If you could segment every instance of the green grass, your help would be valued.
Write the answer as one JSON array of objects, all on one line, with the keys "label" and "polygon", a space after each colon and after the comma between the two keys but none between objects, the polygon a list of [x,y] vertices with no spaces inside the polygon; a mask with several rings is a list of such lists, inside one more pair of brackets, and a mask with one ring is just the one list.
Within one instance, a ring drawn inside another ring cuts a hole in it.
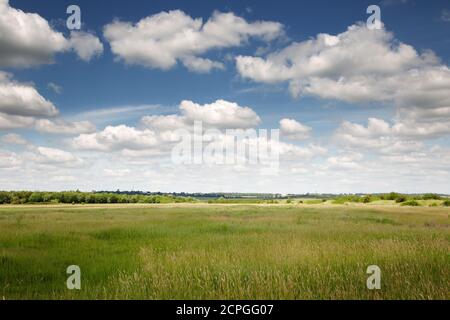
[{"label": "green grass", "polygon": [[[13,299],[267,299],[450,299],[450,255],[449,209],[444,207],[360,206],[290,204],[286,205],[266,205],[175,204],[170,205],[89,205],[0,207],[0,298]],[[370,291],[366,287],[366,268],[374,263],[382,269],[382,289]],[[68,290],[66,286],[66,267],[73,263],[81,267],[82,290]]]},{"label": "green grass", "polygon": [[420,206],[420,203],[418,201],[414,200],[408,200],[410,201],[406,201],[400,204],[403,206]]}]

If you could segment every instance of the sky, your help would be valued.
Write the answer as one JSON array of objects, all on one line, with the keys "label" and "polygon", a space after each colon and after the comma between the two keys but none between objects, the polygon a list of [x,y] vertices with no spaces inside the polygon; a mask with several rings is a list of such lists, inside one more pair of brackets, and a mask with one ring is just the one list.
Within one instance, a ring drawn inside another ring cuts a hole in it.
[{"label": "sky", "polygon": [[[369,193],[394,191],[410,193],[433,192],[450,194],[450,3],[446,1],[396,0],[370,1],[137,1],[48,1],[0,0],[0,190],[135,190],[173,192]],[[224,151],[231,143],[226,131],[231,129],[257,133],[245,139],[249,153],[228,163],[206,159],[205,148]],[[192,142],[201,138],[201,160],[180,161],[173,157],[182,142]],[[264,129],[279,133],[270,142],[270,150],[278,155],[268,170],[266,155],[258,153],[256,162],[250,159],[250,150],[260,150]],[[80,8],[80,29],[69,29],[67,8],[74,3]],[[367,9],[372,4],[380,8],[380,28],[370,28]],[[201,123],[202,129],[196,132],[195,125]]]}]

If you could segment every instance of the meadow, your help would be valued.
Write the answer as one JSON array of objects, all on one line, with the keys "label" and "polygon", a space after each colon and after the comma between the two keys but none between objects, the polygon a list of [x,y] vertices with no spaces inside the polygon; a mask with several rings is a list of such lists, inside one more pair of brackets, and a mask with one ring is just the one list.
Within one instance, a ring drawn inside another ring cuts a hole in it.
[{"label": "meadow", "polygon": [[[215,204],[199,203],[165,204],[6,205],[0,206],[0,298],[5,299],[450,299],[450,236],[449,207],[412,207],[389,204],[347,204],[313,203],[252,204]],[[377,264],[382,270],[381,290],[368,290],[366,286],[366,267]],[[77,264],[81,269],[82,290],[68,290],[66,286],[66,267]]]}]

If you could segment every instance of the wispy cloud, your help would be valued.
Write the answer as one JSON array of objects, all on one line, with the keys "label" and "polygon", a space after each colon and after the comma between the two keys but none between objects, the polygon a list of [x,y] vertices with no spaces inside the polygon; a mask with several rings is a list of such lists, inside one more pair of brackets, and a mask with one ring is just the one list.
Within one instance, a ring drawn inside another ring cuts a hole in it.
[{"label": "wispy cloud", "polygon": [[380,2],[381,5],[386,7],[387,6],[401,5],[406,4],[411,1],[408,0],[384,0]]},{"label": "wispy cloud", "polygon": [[61,94],[62,92],[62,87],[53,82],[49,82],[47,85],[47,88],[58,94]]},{"label": "wispy cloud", "polygon": [[90,110],[75,114],[68,118],[75,121],[78,120],[88,120],[94,123],[98,124],[102,124],[106,123],[110,124],[118,122],[124,122],[149,114],[159,114],[163,112],[169,112],[177,109],[174,107],[164,107],[160,105],[156,104],[149,104],[147,105],[140,105],[120,106],[108,108],[103,108]]},{"label": "wispy cloud", "polygon": [[441,20],[442,20],[446,22],[450,22],[450,10],[446,9],[444,9],[441,14]]}]

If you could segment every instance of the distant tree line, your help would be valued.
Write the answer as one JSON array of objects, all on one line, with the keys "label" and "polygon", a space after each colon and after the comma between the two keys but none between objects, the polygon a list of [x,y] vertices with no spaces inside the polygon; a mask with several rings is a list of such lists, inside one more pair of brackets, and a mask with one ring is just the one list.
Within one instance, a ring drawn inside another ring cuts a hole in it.
[{"label": "distant tree line", "polygon": [[242,193],[234,192],[236,193],[228,192],[229,193],[221,192],[211,192],[207,193],[195,192],[170,192],[133,191],[122,190],[110,191],[106,191],[96,190],[95,193],[110,193],[123,194],[134,195],[138,194],[147,195],[166,195],[178,197],[189,197],[201,200],[217,199],[221,198],[226,199],[259,199],[264,200],[269,199],[276,199],[281,200],[290,198],[294,197],[321,198],[332,197],[331,195],[325,195],[313,194],[312,193],[310,197],[309,194],[301,195],[284,195],[276,193]]},{"label": "distant tree line", "polygon": [[[112,192],[103,191],[95,192],[68,191],[60,192],[44,192],[22,191],[0,191],[0,204],[57,203],[84,204],[129,203],[180,203],[200,201],[205,200],[209,203],[279,203],[280,198],[228,198],[224,197],[212,198],[201,198],[197,199],[191,196],[184,196],[169,194],[136,192],[138,193],[118,192],[120,191]],[[442,200],[442,206],[450,206],[450,199],[433,193],[429,193],[418,195],[410,195],[393,192],[384,194],[373,194],[335,195],[332,199],[332,203],[337,204],[343,204],[347,202],[362,203],[368,203],[380,200],[390,200],[401,204],[414,206],[419,204],[416,200]],[[304,200],[308,204],[320,203],[327,200],[323,198],[322,199]],[[293,199],[287,198],[286,203],[292,203]],[[303,201],[298,202],[303,204]]]},{"label": "distant tree line", "polygon": [[450,206],[450,200],[444,198],[437,194],[433,193],[427,193],[419,195],[410,195],[392,192],[385,194],[380,194],[372,195],[368,194],[364,195],[349,195],[339,196],[333,199],[333,203],[338,204],[342,204],[346,202],[350,202],[369,203],[373,201],[382,200],[389,200],[394,201],[397,203],[402,203],[414,206],[419,205],[416,200],[444,200],[443,206]]},{"label": "distant tree line", "polygon": [[196,200],[189,197],[180,197],[165,195],[147,195],[139,194],[133,195],[101,192],[101,193],[73,191],[59,192],[43,192],[21,191],[0,191],[0,204],[15,204],[38,203],[70,203],[77,204],[88,203],[92,204],[101,203],[166,203],[192,202]]}]

